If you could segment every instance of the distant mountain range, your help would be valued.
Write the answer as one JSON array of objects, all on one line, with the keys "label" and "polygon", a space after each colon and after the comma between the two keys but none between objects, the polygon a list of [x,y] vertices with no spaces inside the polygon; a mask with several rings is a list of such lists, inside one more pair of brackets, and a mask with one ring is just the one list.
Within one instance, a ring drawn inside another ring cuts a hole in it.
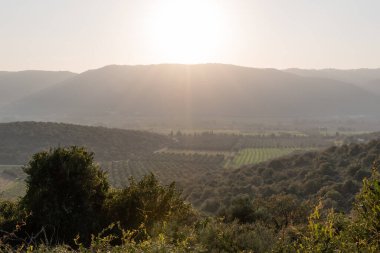
[{"label": "distant mountain range", "polygon": [[179,64],[162,64],[158,65],[122,66],[113,65],[77,74],[66,72],[27,71],[19,72],[0,72],[0,121],[23,120],[45,120],[81,122],[87,119],[93,122],[109,122],[115,119],[129,117],[162,118],[179,118],[188,119],[200,117],[207,118],[240,117],[247,118],[263,117],[270,118],[351,117],[363,116],[376,117],[380,116],[380,69],[336,70],[313,70],[291,69],[284,70],[251,68],[219,64],[184,65]]}]

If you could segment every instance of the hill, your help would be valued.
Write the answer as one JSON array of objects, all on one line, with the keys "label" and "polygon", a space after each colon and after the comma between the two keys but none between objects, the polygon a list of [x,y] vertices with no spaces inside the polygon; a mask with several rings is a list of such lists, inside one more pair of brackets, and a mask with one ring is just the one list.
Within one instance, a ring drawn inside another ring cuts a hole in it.
[{"label": "hill", "polygon": [[254,199],[262,197],[267,198],[280,194],[290,194],[301,200],[314,200],[323,199],[326,207],[331,207],[343,211],[349,210],[355,195],[361,187],[362,178],[370,176],[372,163],[380,158],[380,140],[373,140],[368,143],[344,145],[340,147],[333,146],[322,151],[309,152],[287,156],[256,165],[246,166],[233,170],[229,169],[214,171],[212,175],[206,173],[199,175],[197,179],[192,178],[188,184],[183,184],[185,197],[197,207],[210,212],[219,212],[230,205],[237,199],[247,197]]},{"label": "hill", "polygon": [[109,122],[121,122],[134,117],[160,119],[181,119],[189,123],[195,118],[213,118],[236,117],[254,118],[261,117],[269,118],[300,117],[322,117],[378,115],[377,109],[379,105],[377,96],[359,87],[345,82],[321,78],[305,77],[272,69],[258,69],[218,64],[186,65],[177,65],[164,64],[160,65],[136,66],[110,66],[85,72],[58,84],[53,87],[27,97],[1,110],[1,115],[13,116],[22,119],[54,120],[86,123]]},{"label": "hill", "polygon": [[55,85],[55,84],[71,78],[77,74],[71,72],[63,71],[21,71],[19,72],[0,72],[0,106],[13,102],[39,91]]},{"label": "hill", "polygon": [[86,147],[91,151],[95,152],[95,159],[99,161],[117,160],[121,160],[148,154],[167,145],[171,140],[165,136],[148,132],[116,129],[110,129],[102,127],[94,127],[56,123],[24,122],[17,122],[13,123],[0,123],[0,164],[23,164],[29,160],[32,154],[52,147],[77,145]]},{"label": "hill", "polygon": [[354,84],[360,87],[365,89],[370,92],[373,92],[380,95],[380,69],[353,69],[349,70],[329,69],[312,70],[302,69],[296,69],[288,69],[284,71],[306,77],[323,78],[331,79]]}]

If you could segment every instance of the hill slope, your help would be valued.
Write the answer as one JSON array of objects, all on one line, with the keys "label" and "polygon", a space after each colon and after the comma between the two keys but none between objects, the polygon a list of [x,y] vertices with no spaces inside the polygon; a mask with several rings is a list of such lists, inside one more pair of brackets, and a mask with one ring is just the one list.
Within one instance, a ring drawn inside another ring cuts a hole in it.
[{"label": "hill slope", "polygon": [[286,72],[295,74],[306,77],[323,78],[331,79],[354,84],[360,87],[365,89],[370,92],[373,92],[380,95],[380,69],[355,69],[349,70],[327,69],[314,70],[300,69],[287,69]]},{"label": "hill slope", "polygon": [[0,72],[0,106],[10,103],[29,95],[52,86],[58,83],[71,78],[77,74],[71,72],[61,71],[53,72],[55,71],[21,71],[19,72]]},{"label": "hill slope", "polygon": [[197,179],[193,179],[188,184],[184,183],[184,193],[188,200],[200,208],[214,212],[230,205],[237,198],[245,196],[255,197],[268,197],[278,194],[292,194],[303,200],[318,200],[319,196],[323,198],[326,206],[345,211],[349,210],[355,195],[360,188],[363,178],[370,176],[371,167],[372,163],[380,158],[380,140],[374,140],[366,144],[352,144],[329,148],[323,151],[311,152],[284,157],[264,163],[232,170],[220,170],[210,174],[199,175]]},{"label": "hill slope", "polygon": [[4,123],[0,124],[0,164],[23,164],[29,160],[31,155],[42,150],[52,147],[77,145],[86,147],[95,153],[95,159],[99,161],[116,160],[121,160],[136,156],[150,154],[154,151],[168,144],[170,141],[167,137],[162,135],[139,131],[112,129],[100,127],[92,127],[76,125],[55,123],[17,122],[15,123]]},{"label": "hill slope", "polygon": [[2,110],[1,115],[16,116],[22,119],[63,120],[95,122],[111,122],[115,120],[122,120],[128,117],[158,117],[191,119],[198,117],[214,118],[219,117],[317,117],[373,115],[378,115],[377,109],[379,105],[378,97],[358,87],[344,82],[320,78],[304,77],[272,69],[259,69],[217,64],[191,65],[168,65],[164,64],[145,66],[108,66],[100,69],[88,71],[48,89],[28,97]]}]

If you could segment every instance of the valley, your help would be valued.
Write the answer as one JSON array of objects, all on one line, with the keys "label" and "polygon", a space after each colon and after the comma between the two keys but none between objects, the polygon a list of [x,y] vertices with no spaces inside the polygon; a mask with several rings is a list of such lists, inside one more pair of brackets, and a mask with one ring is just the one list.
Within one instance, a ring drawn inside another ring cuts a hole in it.
[{"label": "valley", "polygon": [[[16,199],[25,193],[24,182],[26,176],[21,170],[33,153],[57,146],[67,147],[74,145],[85,146],[91,151],[95,152],[95,160],[106,173],[112,187],[121,188],[128,186],[130,177],[140,181],[145,175],[152,173],[164,184],[176,183],[183,192],[185,198],[200,210],[216,214],[222,211],[224,206],[231,201],[231,193],[264,196],[269,196],[283,192],[298,194],[301,199],[311,197],[305,193],[317,196],[324,196],[329,190],[320,191],[325,184],[319,185],[318,180],[309,181],[304,178],[316,174],[320,165],[322,171],[326,170],[331,190],[348,178],[353,182],[351,187],[359,187],[361,179],[369,173],[369,166],[376,156],[371,156],[359,174],[354,170],[350,176],[344,174],[338,177],[335,166],[313,161],[324,152],[330,156],[330,150],[341,150],[349,145],[348,150],[352,149],[351,145],[361,145],[377,138],[377,133],[370,134],[337,132],[329,136],[322,131],[281,131],[275,132],[271,130],[247,134],[241,134],[235,131],[224,132],[212,131],[194,132],[184,131],[170,132],[166,135],[148,132],[64,124],[36,122],[0,123],[2,151],[0,158],[3,164],[23,164],[21,165],[2,165],[0,175],[2,196],[9,199]],[[308,172],[311,166],[316,166],[314,173]],[[352,162],[346,161],[346,169],[350,168]],[[235,182],[224,184],[233,178],[237,178]],[[303,187],[312,187],[313,190],[301,190]],[[349,209],[349,200],[345,205],[344,209]],[[338,147],[323,150],[338,144]],[[212,202],[214,207],[210,207]]]}]

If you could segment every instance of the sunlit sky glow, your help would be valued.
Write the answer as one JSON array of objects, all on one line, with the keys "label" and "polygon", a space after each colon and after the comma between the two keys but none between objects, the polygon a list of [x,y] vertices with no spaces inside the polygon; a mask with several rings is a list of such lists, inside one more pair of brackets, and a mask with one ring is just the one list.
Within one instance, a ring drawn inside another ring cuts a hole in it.
[{"label": "sunlit sky glow", "polygon": [[376,68],[380,66],[380,1],[376,0],[260,0],[121,0],[0,0],[0,70],[22,70],[26,69],[69,70],[77,72],[112,64],[203,63],[215,62],[257,67],[286,68],[290,67],[311,68]]}]

